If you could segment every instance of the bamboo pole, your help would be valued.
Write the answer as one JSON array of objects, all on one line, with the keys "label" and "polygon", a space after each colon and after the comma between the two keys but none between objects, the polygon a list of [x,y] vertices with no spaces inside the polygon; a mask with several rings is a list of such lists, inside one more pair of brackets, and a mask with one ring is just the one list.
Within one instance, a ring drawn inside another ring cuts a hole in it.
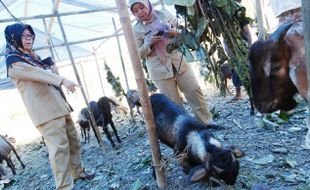
[{"label": "bamboo pole", "polygon": [[89,91],[87,86],[86,79],[84,71],[84,68],[82,64],[83,63],[79,64],[80,66],[81,71],[83,79],[84,85],[86,92],[87,102],[89,102],[89,96],[90,98],[89,94]]},{"label": "bamboo pole", "polygon": [[[59,12],[58,11],[59,5],[61,0],[53,0],[53,10],[52,8],[53,13]],[[48,28],[47,30],[49,35],[51,32],[55,17],[51,17],[49,21]]]},{"label": "bamboo pole", "polygon": [[[308,87],[307,96],[308,108],[310,111],[310,1],[308,0],[302,0],[302,6],[303,22],[305,46],[306,59],[307,77]],[[307,124],[308,128],[308,132],[306,136],[306,142],[305,144],[306,148],[310,149],[310,116],[308,113],[308,119]]]},{"label": "bamboo pole", "polygon": [[[82,84],[79,76],[77,70],[72,53],[70,48],[67,42],[67,38],[65,32],[60,16],[57,13],[58,13],[56,10],[57,19],[59,24],[62,35],[65,43],[66,43],[66,47],[68,52],[71,63],[74,70],[75,75],[79,85],[82,86]],[[94,125],[91,125],[92,128],[99,144],[103,151],[104,151],[104,147],[103,142],[99,135],[100,134],[94,118],[93,113],[89,110],[91,110],[89,104],[88,105],[88,100],[86,96],[86,94],[83,88],[81,88],[81,90],[85,103],[86,104],[88,109],[90,113],[90,117],[93,124]]]},{"label": "bamboo pole", "polygon": [[105,91],[104,91],[102,78],[99,66],[96,54],[94,47],[93,48],[93,53],[95,60],[96,65],[99,77],[101,87],[104,97],[105,95]]},{"label": "bamboo pole", "polygon": [[123,71],[125,78],[125,79],[127,90],[126,92],[128,92],[129,88],[130,89],[129,87],[128,80],[125,67],[124,64],[124,62],[122,54],[120,42],[117,29],[115,22],[114,17],[112,17],[112,20],[116,36],[117,42],[119,53],[120,58]]},{"label": "bamboo pole", "polygon": [[24,7],[24,16],[26,17],[28,12],[28,8],[29,0],[25,0]]},{"label": "bamboo pole", "polygon": [[49,47],[49,48],[51,55],[52,58],[55,62],[55,59],[51,43],[50,42],[51,38],[50,40],[50,33],[48,33],[47,24],[45,18],[42,18],[43,23],[45,32],[46,32],[46,38],[47,44]]},{"label": "bamboo pole", "polygon": [[166,179],[164,173],[164,169],[160,164],[161,154],[159,146],[157,134],[155,126],[154,121],[151,105],[147,90],[146,82],[143,71],[134,36],[130,22],[130,18],[129,14],[125,0],[115,0],[118,8],[120,20],[124,33],[126,41],[127,46],[130,56],[134,71],[136,81],[141,97],[141,102],[144,116],[150,144],[152,153],[153,165],[154,163],[156,177],[158,186],[162,188],[166,187],[167,185]]},{"label": "bamboo pole", "polygon": [[255,5],[256,11],[256,15],[258,27],[258,37],[259,41],[261,38],[262,40],[265,39],[266,33],[265,35],[263,16],[263,12],[261,2],[261,0],[255,0],[256,6]]}]

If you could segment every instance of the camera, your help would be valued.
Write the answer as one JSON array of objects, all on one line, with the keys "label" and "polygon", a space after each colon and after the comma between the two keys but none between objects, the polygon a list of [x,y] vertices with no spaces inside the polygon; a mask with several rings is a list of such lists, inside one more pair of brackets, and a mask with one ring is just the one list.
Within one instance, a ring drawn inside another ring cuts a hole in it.
[{"label": "camera", "polygon": [[154,35],[157,36],[162,36],[164,33],[164,31],[159,31]]},{"label": "camera", "polygon": [[47,57],[47,58],[41,61],[43,63],[49,66],[49,67],[54,65],[55,64],[52,59],[51,57]]}]

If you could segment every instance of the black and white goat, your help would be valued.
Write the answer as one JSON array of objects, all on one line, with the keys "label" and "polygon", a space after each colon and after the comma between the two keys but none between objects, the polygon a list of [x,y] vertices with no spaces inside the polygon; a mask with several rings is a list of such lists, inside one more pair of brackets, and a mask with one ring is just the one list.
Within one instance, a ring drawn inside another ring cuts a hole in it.
[{"label": "black and white goat", "polygon": [[188,183],[193,183],[202,180],[208,180],[212,177],[224,181],[226,184],[231,185],[235,184],[239,171],[239,162],[237,159],[245,154],[240,150],[232,148],[228,149],[223,148],[220,142],[213,137],[209,130],[204,125],[194,118],[190,116],[181,108],[162,94],[154,94],[150,96],[157,132],[158,138],[165,144],[174,150],[175,153],[180,154],[185,154],[184,159],[179,163],[182,165],[184,172],[188,173],[189,171]]},{"label": "black and white goat", "polygon": [[81,133],[82,139],[84,139],[84,143],[88,142],[89,144],[90,134],[90,129],[91,125],[90,120],[85,116],[89,115],[87,108],[83,108],[80,112],[78,116],[78,118],[77,123],[79,124]]},{"label": "black and white goat", "polygon": [[136,90],[128,90],[127,93],[122,92],[125,96],[130,109],[130,114],[133,121],[135,123],[134,115],[133,110],[134,107],[136,107],[137,113],[141,115],[142,117],[142,115],[139,108],[142,106],[140,100],[140,96],[138,91]]}]

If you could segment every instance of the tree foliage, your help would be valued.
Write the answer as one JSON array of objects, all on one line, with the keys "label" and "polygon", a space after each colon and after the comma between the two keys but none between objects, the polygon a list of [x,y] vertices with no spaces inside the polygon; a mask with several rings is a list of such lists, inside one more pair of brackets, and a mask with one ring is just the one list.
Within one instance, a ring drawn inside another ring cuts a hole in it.
[{"label": "tree foliage", "polygon": [[107,73],[107,78],[106,78],[109,84],[111,84],[113,92],[115,93],[115,96],[121,99],[123,95],[124,90],[120,82],[120,81],[119,77],[115,77],[110,68],[106,63],[105,65],[105,69]]},{"label": "tree foliage", "polygon": [[[167,51],[171,52],[175,49],[177,49],[185,55],[188,61],[195,59],[190,52],[194,50],[197,59],[201,64],[201,73],[207,81],[216,83],[217,87],[221,89],[221,94],[225,94],[225,89],[220,80],[220,65],[226,62],[231,64],[241,79],[248,93],[250,94],[249,72],[248,71],[247,58],[248,50],[246,42],[242,39],[241,34],[240,22],[243,20],[248,19],[245,15],[245,8],[233,0],[196,0],[194,5],[190,7],[175,5],[178,15],[184,17],[186,25],[180,27],[182,31],[180,35],[173,39],[167,47]],[[230,50],[231,50],[232,55],[229,59],[224,50],[223,44],[221,41],[222,37]]]}]

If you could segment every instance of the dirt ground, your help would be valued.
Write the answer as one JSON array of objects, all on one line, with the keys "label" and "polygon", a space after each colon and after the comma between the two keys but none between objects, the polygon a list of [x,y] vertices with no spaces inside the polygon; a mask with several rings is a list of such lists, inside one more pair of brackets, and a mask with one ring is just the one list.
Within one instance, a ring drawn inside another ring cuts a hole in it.
[{"label": "dirt ground", "polygon": [[[212,110],[215,122],[223,128],[212,131],[216,138],[228,147],[232,145],[242,149],[246,155],[240,159],[240,170],[237,182],[233,187],[223,186],[215,188],[205,183],[199,183],[191,185],[186,185],[186,178],[177,162],[173,159],[166,164],[166,174],[168,185],[167,190],[214,189],[252,189],[254,185],[256,190],[270,189],[285,190],[310,190],[310,151],[303,148],[305,136],[307,132],[305,119],[307,114],[305,102],[300,101],[298,108],[292,113],[290,119],[286,122],[273,115],[271,119],[273,122],[265,122],[264,126],[259,116],[250,116],[248,99],[244,94],[242,100],[235,102],[229,101],[233,96],[221,97],[215,94],[207,96],[209,106]],[[89,171],[96,172],[97,176],[93,180],[76,182],[77,189],[86,190],[120,189],[125,190],[158,189],[157,185],[152,173],[150,148],[144,122],[140,116],[136,115],[137,124],[132,124],[128,115],[115,115],[114,120],[122,140],[122,143],[113,149],[103,134],[106,150],[102,152],[92,132],[91,135],[91,143],[82,144],[82,155],[84,164]],[[17,150],[27,166],[23,170],[17,160],[12,156],[17,168],[17,176],[12,176],[9,168],[5,167],[10,178],[14,178],[15,182],[4,189],[11,190],[50,190],[55,189],[54,181],[48,161],[47,149],[40,143],[41,139],[37,138],[33,142],[23,145],[17,145]],[[161,144],[161,151],[165,158],[171,158],[172,150]]]}]

